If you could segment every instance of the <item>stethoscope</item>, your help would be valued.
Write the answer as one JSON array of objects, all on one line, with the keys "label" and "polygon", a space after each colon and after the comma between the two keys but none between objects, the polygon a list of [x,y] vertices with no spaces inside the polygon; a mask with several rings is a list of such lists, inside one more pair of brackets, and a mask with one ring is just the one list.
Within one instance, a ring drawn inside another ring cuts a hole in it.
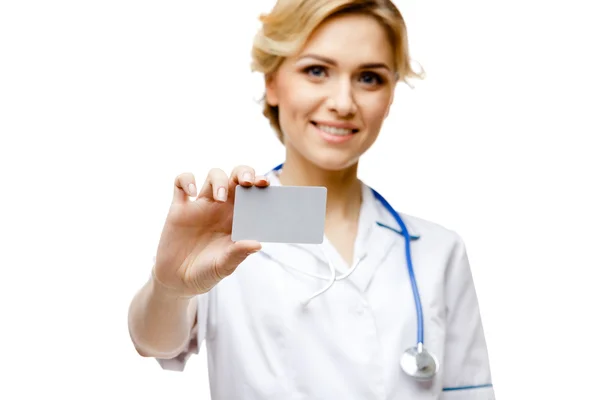
[{"label": "stethoscope", "polygon": [[[383,196],[373,189],[371,189],[376,199],[381,202],[384,207],[395,220],[401,229],[398,234],[404,237],[405,243],[405,255],[407,264],[407,268],[411,284],[417,315],[417,342],[416,346],[408,348],[403,354],[400,361],[402,370],[409,376],[420,381],[427,381],[433,379],[437,372],[439,367],[438,359],[424,348],[424,327],[422,306],[419,292],[413,268],[412,261],[410,243],[410,235],[404,222],[400,216],[386,200]],[[329,262],[331,277],[324,277],[314,274],[289,266],[297,271],[317,278],[330,280],[328,286],[317,293],[307,300],[306,304],[313,299],[328,290],[336,281],[345,279],[351,275],[362,260],[363,256],[358,259],[347,273],[341,276],[336,276],[335,269],[332,263],[325,252],[325,256]],[[282,169],[283,163],[273,169],[273,173]]]}]

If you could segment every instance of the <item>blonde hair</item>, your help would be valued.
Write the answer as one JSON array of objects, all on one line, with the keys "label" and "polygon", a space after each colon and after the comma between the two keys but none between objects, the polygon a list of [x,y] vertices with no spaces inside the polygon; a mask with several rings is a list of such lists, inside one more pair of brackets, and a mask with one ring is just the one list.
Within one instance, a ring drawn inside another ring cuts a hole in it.
[{"label": "blonde hair", "polygon": [[[422,78],[423,72],[416,73],[411,66],[408,48],[407,31],[403,16],[391,0],[278,0],[270,13],[261,15],[259,19],[262,23],[262,27],[255,36],[252,51],[252,70],[262,73],[267,76],[275,72],[286,58],[299,52],[315,29],[327,19],[344,14],[362,14],[372,16],[379,21],[386,30],[395,52],[395,69],[397,79],[405,82],[410,85],[407,79],[415,77]],[[283,144],[283,135],[279,122],[279,116],[278,107],[269,105],[263,96],[263,114],[269,121],[271,126],[275,131],[279,139]]]}]

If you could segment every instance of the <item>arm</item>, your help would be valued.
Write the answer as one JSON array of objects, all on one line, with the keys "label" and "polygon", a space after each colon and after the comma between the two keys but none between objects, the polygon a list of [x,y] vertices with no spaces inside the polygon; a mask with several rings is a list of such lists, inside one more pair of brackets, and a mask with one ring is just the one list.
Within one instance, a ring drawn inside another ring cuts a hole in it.
[{"label": "arm", "polygon": [[492,382],[487,347],[475,288],[464,242],[458,237],[445,277],[447,316],[447,331],[444,362],[444,379],[443,383],[444,389],[441,400],[494,400],[495,396]]},{"label": "arm", "polygon": [[156,280],[153,273],[151,278],[133,298],[129,308],[128,325],[132,342],[140,355],[147,357],[166,358],[173,358],[182,352],[188,345],[196,319],[197,307],[197,302],[194,297],[179,297],[170,291]]},{"label": "arm", "polygon": [[255,175],[254,169],[246,166],[237,166],[229,176],[219,169],[212,168],[198,193],[194,175],[190,173],[179,174],[175,179],[173,198],[159,241],[152,276],[131,301],[128,317],[128,327],[132,342],[140,355],[156,358],[164,369],[182,369],[188,356],[198,352],[198,346],[204,338],[208,319],[208,297],[212,288],[225,277],[231,275],[239,265],[251,254],[261,249],[260,243],[253,240],[231,241],[231,228],[224,229],[223,221],[230,221],[233,214],[234,198],[233,194],[238,185],[264,187],[270,186],[267,178]]}]

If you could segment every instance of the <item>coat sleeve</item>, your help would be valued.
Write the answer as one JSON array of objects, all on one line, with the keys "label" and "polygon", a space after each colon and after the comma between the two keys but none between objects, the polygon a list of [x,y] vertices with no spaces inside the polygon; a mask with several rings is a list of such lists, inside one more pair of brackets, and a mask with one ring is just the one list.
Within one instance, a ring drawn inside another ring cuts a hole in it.
[{"label": "coat sleeve", "polygon": [[492,383],[490,366],[487,348],[478,301],[471,270],[464,242],[460,236],[456,235],[456,244],[446,271],[445,284],[447,327],[443,368],[443,391],[440,400],[495,400],[495,395]]},{"label": "coat sleeve", "polygon": [[208,316],[208,309],[209,293],[196,296],[198,304],[195,322],[192,329],[192,333],[189,341],[187,345],[180,354],[173,358],[169,359],[156,359],[163,370],[179,371],[183,371],[187,362],[192,355],[199,353],[199,350],[202,344],[205,339]]}]

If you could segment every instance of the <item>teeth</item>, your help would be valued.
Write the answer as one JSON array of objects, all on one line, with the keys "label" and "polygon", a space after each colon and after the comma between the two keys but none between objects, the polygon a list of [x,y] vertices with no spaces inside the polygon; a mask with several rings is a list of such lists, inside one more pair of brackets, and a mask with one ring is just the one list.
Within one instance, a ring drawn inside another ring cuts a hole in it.
[{"label": "teeth", "polygon": [[352,134],[352,129],[340,128],[324,125],[317,125],[318,128],[323,131],[329,134],[340,136],[344,136]]}]

